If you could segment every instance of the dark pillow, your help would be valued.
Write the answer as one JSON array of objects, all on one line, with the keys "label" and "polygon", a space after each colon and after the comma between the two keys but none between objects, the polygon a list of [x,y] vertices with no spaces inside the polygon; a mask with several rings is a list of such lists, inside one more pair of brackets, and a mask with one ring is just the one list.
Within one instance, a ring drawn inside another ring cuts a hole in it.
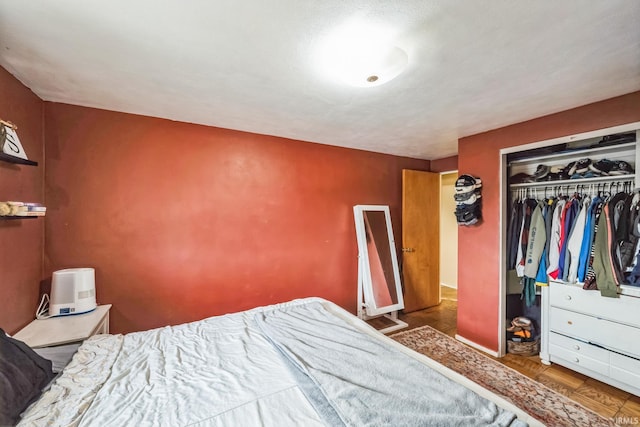
[{"label": "dark pillow", "polygon": [[52,370],[52,365],[51,361],[43,358],[37,354],[25,343],[10,337],[0,328],[0,391],[0,425],[12,425],[16,424],[22,412],[34,401],[39,397],[43,389],[55,376]]}]

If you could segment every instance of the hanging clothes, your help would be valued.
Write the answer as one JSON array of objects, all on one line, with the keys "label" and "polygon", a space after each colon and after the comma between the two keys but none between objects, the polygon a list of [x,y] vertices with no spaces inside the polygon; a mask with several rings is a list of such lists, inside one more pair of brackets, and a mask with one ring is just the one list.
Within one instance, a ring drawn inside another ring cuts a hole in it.
[{"label": "hanging clothes", "polygon": [[591,255],[591,250],[595,233],[595,211],[598,204],[602,203],[602,200],[598,195],[592,200],[586,213],[586,220],[584,233],[580,251],[577,278],[578,282],[584,282],[586,277],[588,266],[590,265]]},{"label": "hanging clothes", "polygon": [[[559,261],[562,214],[567,201],[563,199],[557,201],[557,203],[553,213],[551,232],[551,236],[549,252],[549,265],[547,269],[547,274],[556,280]],[[552,274],[555,273],[555,276]]]},{"label": "hanging clothes", "polygon": [[560,280],[564,280],[564,274],[566,269],[565,262],[566,264],[568,238],[579,209],[580,203],[574,195],[570,200],[565,208],[563,228],[561,230],[561,241],[560,254],[557,273],[556,271],[556,278]]},{"label": "hanging clothes", "polygon": [[512,204],[508,229],[507,234],[507,269],[511,270],[515,268],[518,251],[518,239],[521,230],[523,217],[522,214],[522,204],[521,200],[514,200]]},{"label": "hanging clothes", "polygon": [[538,200],[528,197],[521,200],[516,199],[511,205],[507,237],[507,267],[516,270],[516,275],[521,278],[523,300],[528,306],[534,304],[536,286],[547,286],[550,279],[573,283],[582,283],[584,289],[598,289],[605,297],[616,297],[619,285],[625,282],[640,287],[640,190],[630,194],[623,191],[603,198],[599,193],[592,198],[587,194],[579,194],[577,187],[574,195],[569,198],[560,196]]},{"label": "hanging clothes", "polygon": [[586,197],[583,201],[579,212],[574,223],[568,239],[567,248],[567,253],[565,262],[569,267],[565,269],[565,273],[563,276],[563,280],[569,283],[576,283],[579,264],[579,260],[582,243],[584,236],[586,220],[586,216],[590,202],[590,198]]},{"label": "hanging clothes", "polygon": [[611,260],[611,238],[612,230],[610,229],[609,212],[609,204],[606,204],[603,209],[598,222],[598,229],[595,238],[595,249],[593,267],[596,276],[597,286],[600,291],[602,296],[611,297],[617,297],[617,289],[618,283],[613,268]]},{"label": "hanging clothes", "polygon": [[537,205],[537,200],[527,198],[523,202],[523,215],[524,217],[521,230],[520,239],[520,244],[518,249],[518,253],[516,265],[516,270],[518,277],[523,277],[525,273],[525,267],[527,248],[529,240],[529,232],[531,221],[531,216]]}]

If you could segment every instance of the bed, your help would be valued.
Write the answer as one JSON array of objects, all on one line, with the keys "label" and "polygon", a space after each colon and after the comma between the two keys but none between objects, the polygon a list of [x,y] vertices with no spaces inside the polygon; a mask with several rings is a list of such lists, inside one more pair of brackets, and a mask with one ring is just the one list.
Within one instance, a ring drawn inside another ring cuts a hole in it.
[{"label": "bed", "polygon": [[19,425],[116,426],[368,426],[397,425],[519,426],[538,423],[515,406],[428,358],[397,343],[331,302],[318,298],[306,298],[189,323],[122,335],[97,335],[84,342],[61,373],[22,414]]}]

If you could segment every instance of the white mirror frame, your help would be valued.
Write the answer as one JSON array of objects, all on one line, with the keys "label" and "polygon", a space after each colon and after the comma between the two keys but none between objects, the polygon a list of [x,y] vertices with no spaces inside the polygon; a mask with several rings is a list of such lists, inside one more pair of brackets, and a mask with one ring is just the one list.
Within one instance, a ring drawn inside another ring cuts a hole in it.
[{"label": "white mirror frame", "polygon": [[[378,331],[386,333],[409,326],[404,322],[400,321],[397,317],[397,311],[404,309],[404,303],[398,265],[397,255],[390,215],[389,207],[384,205],[357,205],[353,207],[358,247],[358,290],[357,313],[359,318],[366,320],[381,316],[385,316],[395,324],[391,326]],[[374,297],[365,226],[364,213],[372,211],[384,212],[387,232],[387,241],[389,245],[393,274],[394,284],[398,302],[390,305],[378,307]]]}]

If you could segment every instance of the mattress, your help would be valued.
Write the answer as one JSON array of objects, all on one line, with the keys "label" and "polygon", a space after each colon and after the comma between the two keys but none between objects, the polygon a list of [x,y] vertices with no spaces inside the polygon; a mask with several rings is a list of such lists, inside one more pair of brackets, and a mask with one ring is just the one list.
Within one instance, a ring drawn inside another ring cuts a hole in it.
[{"label": "mattress", "polygon": [[318,298],[306,298],[189,323],[122,335],[97,335],[84,342],[62,373],[42,396],[24,412],[19,425],[112,426],[240,426],[405,425],[413,423],[447,425],[512,425],[539,424],[513,405],[434,361],[395,342],[331,302]]}]

